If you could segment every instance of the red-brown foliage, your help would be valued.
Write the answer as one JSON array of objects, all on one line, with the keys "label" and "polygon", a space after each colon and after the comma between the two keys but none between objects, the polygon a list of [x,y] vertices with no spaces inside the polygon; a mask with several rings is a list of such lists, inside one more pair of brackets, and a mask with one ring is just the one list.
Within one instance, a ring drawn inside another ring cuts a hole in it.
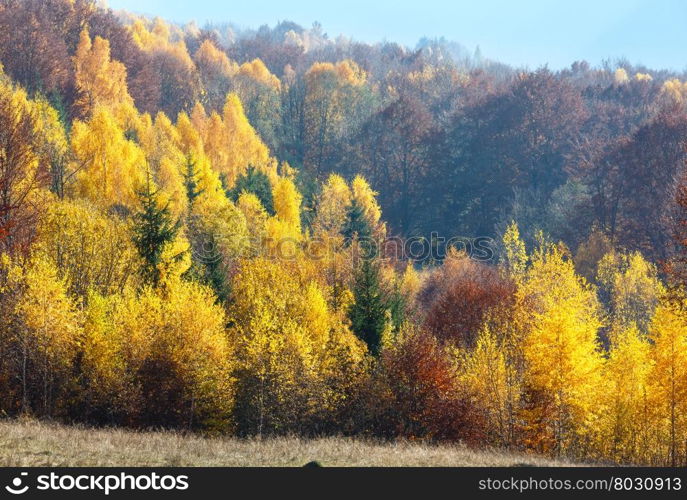
[{"label": "red-brown foliage", "polygon": [[450,257],[428,280],[422,293],[421,299],[426,309],[425,327],[439,339],[468,347],[472,346],[488,312],[493,312],[497,309],[506,310],[512,303],[515,290],[514,284],[500,274],[496,268],[465,257]]},{"label": "red-brown foliage", "polygon": [[405,335],[393,346],[383,351],[378,369],[370,386],[375,394],[367,400],[375,407],[363,410],[376,419],[367,425],[382,435],[415,439],[478,441],[481,435],[478,415],[471,406],[468,395],[461,386],[458,376],[458,366],[435,337],[425,332],[414,331]]},{"label": "red-brown foliage", "polygon": [[687,169],[685,169],[676,183],[674,197],[674,204],[671,211],[671,218],[670,223],[672,230],[674,249],[673,255],[665,262],[664,268],[669,279],[670,290],[678,297],[682,295],[687,289]]},{"label": "red-brown foliage", "polygon": [[32,167],[35,158],[39,140],[36,130],[36,117],[13,101],[11,93],[7,92],[0,95],[0,168],[0,251],[14,252],[21,249],[28,249],[40,208],[30,196],[38,188],[47,184],[47,170],[41,166],[37,169]]},{"label": "red-brown foliage", "polygon": [[617,156],[613,158],[621,171],[618,199],[614,202],[616,214],[613,219],[610,234],[611,238],[627,248],[639,250],[645,255],[657,260],[666,258],[670,243],[671,229],[667,223],[674,196],[673,188],[676,177],[680,175],[685,159],[685,147],[687,143],[687,118],[680,110],[672,109],[663,112],[652,121],[638,129],[627,144],[616,152]]}]

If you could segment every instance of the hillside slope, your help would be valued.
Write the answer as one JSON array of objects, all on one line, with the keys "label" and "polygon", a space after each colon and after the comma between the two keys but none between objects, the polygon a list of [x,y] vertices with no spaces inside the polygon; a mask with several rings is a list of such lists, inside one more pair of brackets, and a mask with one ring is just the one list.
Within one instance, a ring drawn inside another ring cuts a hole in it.
[{"label": "hillside slope", "polygon": [[91,429],[63,426],[33,421],[0,421],[0,466],[283,466],[300,466],[314,460],[325,466],[515,466],[524,465],[547,466],[573,465],[563,461],[553,461],[533,456],[494,451],[474,451],[458,445],[434,446],[404,442],[392,444],[344,438],[305,439],[293,437],[258,440],[254,439],[219,438],[210,439],[167,432],[135,432],[118,429]]}]

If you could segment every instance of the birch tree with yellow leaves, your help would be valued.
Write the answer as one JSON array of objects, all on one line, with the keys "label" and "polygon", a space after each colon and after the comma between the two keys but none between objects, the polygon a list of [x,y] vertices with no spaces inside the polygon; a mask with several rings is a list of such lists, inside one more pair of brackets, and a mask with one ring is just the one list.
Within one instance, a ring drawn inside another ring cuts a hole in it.
[{"label": "birch tree with yellow leaves", "polygon": [[82,200],[51,201],[38,225],[35,251],[52,263],[72,295],[83,298],[91,291],[106,295],[122,292],[127,286],[137,283],[137,271],[141,264],[140,259],[131,240],[130,228],[126,221],[108,216],[89,203]]},{"label": "birch tree with yellow leaves", "polygon": [[651,353],[651,369],[649,375],[658,413],[655,417],[658,423],[659,435],[658,451],[664,465],[675,466],[684,465],[687,461],[687,369],[687,320],[684,313],[685,303],[663,302],[657,308],[650,326],[650,338],[654,344]]},{"label": "birch tree with yellow leaves", "polygon": [[275,161],[271,158],[269,151],[249,122],[244,112],[242,104],[236,94],[227,94],[221,114],[213,111],[208,117],[200,103],[195,105],[192,117],[195,127],[202,133],[205,151],[209,158],[214,169],[223,176],[226,189],[232,188],[238,176],[246,171],[249,166],[269,171],[274,171],[276,167]]},{"label": "birch tree with yellow leaves", "polygon": [[82,105],[87,113],[91,113],[97,106],[112,106],[122,103],[132,104],[133,100],[128,93],[126,78],[127,74],[126,67],[120,62],[111,59],[110,45],[109,41],[98,36],[92,41],[87,28],[81,32],[75,55],[73,59],[75,70],[76,84],[81,93]]},{"label": "birch tree with yellow leaves", "polygon": [[93,412],[92,417],[131,425],[176,427],[226,432],[232,428],[231,411],[233,403],[235,381],[232,376],[234,354],[224,330],[225,318],[223,309],[215,304],[212,292],[205,287],[176,278],[169,281],[164,289],[145,288],[139,292],[129,287],[122,294],[106,297],[95,294],[90,297],[86,311],[82,352],[83,378],[82,403]]},{"label": "birch tree with yellow leaves", "polygon": [[486,426],[484,430],[485,436],[489,443],[499,446],[511,446],[515,444],[516,418],[520,402],[520,388],[518,378],[514,377],[512,363],[508,356],[508,350],[504,347],[495,334],[486,326],[478,336],[474,350],[463,354],[464,359],[462,377],[472,398],[471,402],[477,411],[481,413]]},{"label": "birch tree with yellow leaves", "polygon": [[19,413],[34,414],[47,417],[65,413],[67,402],[65,398],[70,385],[70,378],[81,327],[76,305],[68,295],[64,281],[58,278],[56,268],[45,259],[37,258],[20,266],[6,255],[2,254],[0,258],[0,294],[3,305],[3,314],[0,323],[0,349],[2,360],[0,372],[7,391],[0,402],[2,409],[11,414]]},{"label": "birch tree with yellow leaves", "polygon": [[525,365],[524,378],[524,408],[522,413],[525,424],[525,442],[536,450],[558,454],[583,452],[586,448],[597,419],[597,389],[601,383],[603,361],[597,334],[602,325],[598,300],[594,291],[582,278],[576,275],[573,263],[557,246],[541,241],[531,256],[531,263],[517,292],[521,316],[516,320],[522,336],[522,352]]},{"label": "birch tree with yellow leaves", "polygon": [[208,109],[215,110],[220,109],[224,101],[232,86],[232,78],[239,72],[239,65],[235,62],[229,59],[226,53],[217,48],[212,41],[205,39],[193,56],[195,62],[198,69],[201,80],[205,89],[204,102]]},{"label": "birch tree with yellow leaves", "polygon": [[603,371],[604,389],[601,394],[601,404],[597,438],[599,456],[610,459],[618,463],[649,463],[656,459],[657,414],[654,394],[651,387],[652,353],[652,346],[634,323],[624,327],[617,327],[610,334],[610,352]]},{"label": "birch tree with yellow leaves", "polygon": [[347,210],[351,203],[352,194],[350,188],[344,179],[340,176],[336,174],[332,174],[323,185],[317,201],[316,214],[312,225],[314,233],[318,235],[324,233],[335,234],[339,234],[342,230],[347,218]]},{"label": "birch tree with yellow leaves", "polygon": [[365,353],[364,347],[346,327],[341,316],[330,311],[322,291],[315,282],[303,282],[296,266],[286,267],[275,261],[259,258],[244,261],[233,282],[234,300],[229,310],[232,342],[237,346],[237,357],[240,361],[238,376],[239,388],[236,412],[244,433],[280,433],[291,431],[310,432],[325,424],[336,413],[359,377]]},{"label": "birch tree with yellow leaves", "polygon": [[346,128],[350,124],[347,119],[351,119],[361,102],[367,75],[352,60],[344,60],[335,64],[322,62],[313,64],[305,75],[306,93],[304,107],[305,148],[304,155],[304,163],[307,169],[317,177],[333,165],[335,153],[335,141],[343,135]]},{"label": "birch tree with yellow leaves", "polygon": [[106,108],[95,109],[89,121],[76,121],[73,126],[71,137],[71,144],[78,170],[73,185],[69,187],[73,195],[87,199],[97,206],[103,208],[122,206],[131,211],[137,204],[137,191],[144,186],[146,178],[146,161],[145,154],[137,144],[125,136],[125,132],[118,124],[113,113]]},{"label": "birch tree with yellow leaves", "polygon": [[597,279],[609,303],[611,321],[622,328],[634,324],[642,334],[646,335],[655,310],[661,298],[666,291],[658,276],[656,266],[650,263],[638,252],[627,254],[609,252],[598,262]]}]

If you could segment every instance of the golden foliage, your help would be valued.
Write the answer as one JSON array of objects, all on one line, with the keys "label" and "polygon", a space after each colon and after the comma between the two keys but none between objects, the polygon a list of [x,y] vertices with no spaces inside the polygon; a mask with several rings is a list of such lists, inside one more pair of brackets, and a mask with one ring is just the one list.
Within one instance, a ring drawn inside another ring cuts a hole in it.
[{"label": "golden foliage", "polygon": [[604,368],[603,377],[605,389],[601,394],[602,407],[597,431],[598,451],[599,455],[620,463],[647,463],[651,461],[656,442],[656,411],[650,390],[651,354],[651,345],[634,325],[613,331],[611,338],[611,348],[608,360]]},{"label": "golden foliage", "polygon": [[666,291],[658,276],[658,272],[655,266],[645,260],[641,253],[635,252],[627,255],[610,252],[604,256],[598,264],[597,281],[610,297],[611,317],[613,323],[623,328],[635,325],[642,334],[646,335],[656,307]]},{"label": "golden foliage", "polygon": [[93,116],[86,122],[76,121],[72,128],[71,143],[75,158],[77,174],[72,190],[74,195],[87,199],[97,206],[107,208],[117,204],[132,209],[137,201],[136,193],[145,184],[145,167],[146,161],[144,153],[138,145],[125,137],[125,132],[117,123],[112,113],[107,108],[98,108],[93,112]]},{"label": "golden foliage", "polygon": [[92,42],[88,30],[84,29],[81,33],[74,60],[76,83],[79,89],[83,93],[84,105],[88,112],[99,106],[110,106],[121,103],[133,103],[128,93],[126,80],[127,74],[126,68],[121,62],[111,60],[109,41],[97,36]]},{"label": "golden foliage", "polygon": [[301,230],[301,219],[300,208],[302,197],[293,183],[290,179],[282,177],[277,182],[273,188],[273,202],[276,215],[266,220],[266,240],[267,248],[274,257],[291,259],[298,255],[302,237]]},{"label": "golden foliage", "polygon": [[105,409],[125,422],[149,425],[153,422],[160,424],[226,430],[230,425],[230,411],[233,401],[232,350],[224,331],[224,312],[214,302],[212,293],[201,286],[176,279],[170,281],[164,291],[147,289],[137,293],[128,287],[123,294],[106,298],[92,294],[87,310],[83,347],[84,371],[88,384],[84,391],[91,405]]},{"label": "golden foliage", "polygon": [[505,266],[509,273],[515,278],[522,276],[526,269],[528,261],[525,245],[520,237],[519,228],[515,222],[511,222],[506,231],[503,237],[503,244],[505,248]]},{"label": "golden foliage", "polygon": [[239,412],[246,430],[261,433],[266,429],[281,431],[296,428],[304,422],[316,420],[322,411],[336,411],[336,407],[345,395],[345,390],[364,356],[365,348],[342,323],[341,317],[330,312],[321,289],[313,282],[302,282],[297,274],[274,261],[259,258],[243,262],[233,282],[233,288],[236,298],[229,309],[229,320],[232,325],[232,337],[237,346],[237,356],[242,366]]},{"label": "golden foliage", "polygon": [[132,243],[129,228],[126,222],[106,215],[87,202],[78,200],[72,201],[52,201],[39,224],[36,250],[55,266],[70,291],[75,294],[84,297],[91,288],[104,295],[108,295],[121,292],[133,279],[140,262]]},{"label": "golden foliage", "polygon": [[0,254],[0,275],[3,279],[0,285],[0,295],[4,299],[3,316],[0,320],[0,380],[15,380],[19,385],[10,386],[0,401],[0,407],[5,411],[13,411],[19,408],[25,413],[37,412],[46,415],[62,411],[68,402],[62,399],[67,391],[73,363],[76,355],[81,326],[75,303],[67,294],[64,282],[58,278],[56,268],[44,258],[37,257],[21,266],[11,261],[6,254]]},{"label": "golden foliage", "polygon": [[662,95],[666,96],[673,101],[677,103],[682,103],[687,92],[687,82],[682,82],[678,79],[671,79],[665,81],[662,86],[661,91]]},{"label": "golden foliage", "polygon": [[560,452],[583,445],[596,422],[596,389],[601,381],[602,358],[597,333],[602,324],[600,318],[600,306],[595,293],[583,278],[577,276],[572,262],[564,257],[560,250],[553,245],[542,243],[532,256],[532,263],[516,293],[522,308],[522,317],[518,320],[523,337],[522,349],[526,368],[523,381],[531,399],[523,412],[527,427],[535,430],[536,442],[531,443],[535,448]]},{"label": "golden foliage", "polygon": [[351,191],[345,180],[340,176],[332,173],[323,187],[318,199],[316,216],[313,225],[313,229],[316,234],[324,232],[333,233],[339,233],[343,227],[347,217],[347,208],[351,202]]},{"label": "golden foliage", "polygon": [[270,72],[261,59],[255,59],[251,61],[243,63],[239,68],[238,73],[241,76],[247,77],[266,86],[278,91],[281,89],[281,84],[278,78]]},{"label": "golden foliage", "polygon": [[680,464],[687,451],[684,437],[687,430],[687,370],[687,319],[684,314],[684,304],[663,302],[657,308],[650,327],[650,338],[653,342],[651,371],[649,375],[655,404],[658,411],[655,418],[659,429],[658,435],[659,441],[656,451],[660,457],[665,457],[662,464],[674,466]]},{"label": "golden foliage", "polygon": [[231,188],[238,176],[246,171],[249,165],[262,170],[272,171],[276,168],[276,164],[270,156],[269,151],[248,121],[239,98],[234,93],[226,96],[222,116],[214,112],[208,117],[201,105],[197,104],[192,113],[192,120],[197,129],[202,133],[206,153],[210,159],[213,168],[219,173],[224,175],[226,187]]},{"label": "golden foliage", "polygon": [[462,376],[468,389],[473,395],[473,403],[487,423],[486,436],[490,443],[502,446],[507,446],[513,444],[517,409],[519,408],[521,388],[519,378],[508,355],[508,349],[503,346],[489,328],[485,327],[478,337],[474,350],[464,355],[465,359]]}]

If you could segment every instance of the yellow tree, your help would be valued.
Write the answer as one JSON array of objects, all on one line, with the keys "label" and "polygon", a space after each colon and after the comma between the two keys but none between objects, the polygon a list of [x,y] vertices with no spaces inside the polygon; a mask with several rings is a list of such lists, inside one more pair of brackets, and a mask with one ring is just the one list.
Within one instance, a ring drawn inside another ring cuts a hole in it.
[{"label": "yellow tree", "polygon": [[205,151],[211,162],[213,169],[222,175],[227,189],[233,187],[237,177],[246,171],[249,166],[274,173],[275,167],[274,161],[270,156],[267,148],[248,121],[240,101],[236,94],[229,94],[226,98],[222,115],[214,112],[208,117],[201,105],[197,104],[192,113],[191,118],[196,130],[202,134]]},{"label": "yellow tree", "polygon": [[83,344],[84,398],[92,411],[106,412],[122,423],[146,426],[155,425],[216,430],[230,430],[234,388],[232,375],[233,353],[224,330],[225,316],[210,290],[197,284],[173,278],[163,290],[146,288],[138,293],[129,288],[120,296],[105,298],[94,295],[89,299]]},{"label": "yellow tree", "polygon": [[[249,250],[254,232],[249,233],[244,213],[229,200],[217,173],[210,168],[210,163],[204,154],[199,154],[192,147],[187,155],[184,181],[188,208],[186,222],[187,234],[191,244],[193,261],[194,266],[192,270],[201,280],[212,285],[221,301],[229,297],[226,283],[227,276],[236,260]],[[259,233],[262,228],[254,228]]]},{"label": "yellow tree", "polygon": [[313,230],[315,234],[322,233],[340,233],[346,221],[347,215],[347,209],[351,202],[351,190],[342,177],[336,174],[331,174],[326,183],[322,186],[322,190],[318,198],[317,203],[316,215],[313,224]]},{"label": "yellow tree", "polygon": [[204,125],[204,118],[200,118],[203,122],[199,125],[196,121],[192,121],[188,114],[184,112],[178,114],[175,126],[176,126],[181,148],[184,153],[187,157],[196,157],[204,154],[202,134],[202,130],[196,127]]},{"label": "yellow tree", "polygon": [[164,113],[160,112],[156,115],[153,125],[139,139],[154,177],[155,183],[159,187],[161,200],[165,203],[169,203],[170,210],[174,216],[179,217],[186,212],[187,204],[187,196],[184,179],[184,170],[187,164],[187,158],[182,149],[181,138],[177,129]]},{"label": "yellow tree", "polygon": [[[204,106],[200,102],[196,102],[191,111],[189,115],[191,121],[194,128],[199,133],[201,137],[203,142],[206,143],[208,139],[207,135],[209,123],[208,122],[208,116]],[[178,115],[181,116],[187,113],[182,112]]]},{"label": "yellow tree", "polygon": [[200,75],[203,86],[206,92],[204,101],[210,109],[219,109],[223,104],[225,99],[231,88],[232,78],[239,72],[239,66],[228,58],[226,53],[217,48],[210,40],[205,39],[194,55],[194,59]]},{"label": "yellow tree", "polygon": [[[213,292],[206,287],[176,279],[168,284],[164,294],[160,320],[161,328],[155,338],[141,375],[141,385],[144,399],[149,406],[151,424],[159,420],[156,415],[159,411],[173,413],[170,417],[175,423],[191,427],[202,427],[214,430],[226,430],[231,428],[231,413],[234,397],[234,380],[232,376],[234,356],[225,332],[226,319],[222,307],[216,304]],[[180,387],[172,387],[164,383],[158,383],[159,379],[175,381]],[[160,387],[169,387],[166,394]]]},{"label": "yellow tree", "polygon": [[213,169],[210,160],[206,154],[202,134],[204,130],[206,118],[202,106],[198,105],[194,110],[195,117],[192,121],[186,113],[179,113],[176,125],[180,150],[185,156],[184,165],[186,169],[182,172],[186,178],[187,183],[189,173],[188,166],[192,166],[196,184],[196,189],[199,194],[197,203],[202,204],[206,203],[212,206],[220,205],[226,198],[226,193],[222,185],[219,172]]},{"label": "yellow tree", "polygon": [[281,82],[276,76],[272,74],[259,58],[252,61],[243,63],[236,74],[232,79],[232,89],[239,97],[244,106],[246,114],[252,124],[259,133],[262,139],[272,150],[280,145],[281,99]]},{"label": "yellow tree", "polygon": [[665,99],[669,99],[676,103],[682,103],[687,92],[687,82],[682,82],[678,79],[671,79],[664,82],[661,89],[661,94]]},{"label": "yellow tree", "polygon": [[116,105],[107,108],[111,113],[118,127],[123,131],[127,139],[137,144],[150,133],[153,126],[153,121],[150,114],[140,114],[138,110],[132,101],[125,101]]},{"label": "yellow tree", "polygon": [[109,217],[84,200],[64,201],[50,202],[38,226],[35,250],[53,264],[71,293],[83,297],[92,289],[104,295],[120,292],[134,279],[139,262],[139,258],[131,241],[131,237],[127,223],[115,217]]},{"label": "yellow tree", "polygon": [[650,376],[659,414],[658,419],[660,430],[660,451],[663,457],[663,463],[673,466],[684,465],[684,458],[686,453],[687,419],[687,353],[687,320],[684,313],[685,304],[663,302],[657,308],[650,326],[650,337],[654,345],[651,354],[653,365]]},{"label": "yellow tree", "polygon": [[227,186],[231,187],[239,174],[244,173],[248,166],[265,169],[274,167],[273,161],[270,157],[268,148],[262,141],[248,121],[243,109],[243,105],[236,94],[228,94],[223,110],[223,118],[226,129],[226,146],[231,152],[226,165],[214,167],[227,174]]},{"label": "yellow tree", "polygon": [[378,193],[372,190],[368,183],[363,177],[358,175],[353,180],[351,184],[352,198],[362,210],[365,219],[370,228],[375,236],[382,238],[385,236],[386,230],[384,224],[380,222],[381,216],[381,209],[376,199]]},{"label": "yellow tree", "polygon": [[98,106],[112,106],[120,103],[133,102],[128,93],[126,79],[127,74],[126,67],[121,63],[111,59],[109,41],[97,36],[92,42],[87,28],[81,32],[74,59],[75,75],[77,87],[81,91],[85,110],[90,112]]},{"label": "yellow tree", "polygon": [[346,126],[350,126],[353,115],[359,105],[361,92],[366,82],[366,74],[352,61],[346,60],[334,64],[327,62],[319,62],[312,65],[305,75],[306,94],[304,103],[305,153],[305,166],[316,176],[322,174],[325,166],[333,160],[335,140],[342,135]]},{"label": "yellow tree", "polygon": [[655,266],[645,260],[641,253],[621,254],[610,252],[599,261],[597,275],[597,280],[609,303],[612,322],[622,328],[634,324],[644,336],[648,333],[649,325],[661,296],[665,293],[665,289],[658,276],[658,272]]},{"label": "yellow tree", "polygon": [[243,262],[233,282],[234,299],[229,310],[229,320],[232,325],[231,335],[237,347],[237,358],[242,363],[238,373],[239,393],[237,404],[237,417],[245,432],[254,433],[281,432],[298,429],[335,413],[346,399],[347,392],[360,374],[359,369],[364,356],[364,347],[343,324],[342,316],[334,314],[329,310],[320,286],[301,275],[303,268],[297,263],[291,266],[269,259],[258,258]]},{"label": "yellow tree", "polygon": [[47,169],[41,159],[41,150],[44,144],[39,131],[40,114],[36,112],[36,107],[23,90],[14,88],[5,75],[0,73],[0,153],[0,249],[12,252],[17,249],[26,247],[32,237],[32,233],[41,205],[41,188],[48,184]]},{"label": "yellow tree", "polygon": [[67,294],[64,282],[57,277],[57,271],[51,263],[39,257],[20,268],[3,254],[1,274],[5,276],[4,287],[11,287],[18,294],[12,310],[3,312],[10,313],[2,319],[1,351],[9,358],[3,361],[3,370],[19,383],[10,393],[20,396],[20,407],[23,412],[50,416],[57,410],[64,409],[66,393],[79,334],[80,326],[75,305]]},{"label": "yellow tree", "polygon": [[604,389],[602,393],[602,404],[598,426],[597,447],[600,456],[618,463],[648,463],[655,450],[656,414],[650,391],[651,353],[651,345],[633,324],[628,327],[615,329],[611,334],[611,347],[608,359],[603,371]]},{"label": "yellow tree", "polygon": [[120,204],[130,209],[136,206],[137,198],[136,194],[143,186],[146,178],[145,169],[146,160],[143,151],[132,141],[126,138],[124,132],[116,122],[112,113],[104,108],[97,108],[88,122],[76,121],[73,126],[71,141],[78,172],[72,189],[75,195],[90,200],[94,205],[105,208]]},{"label": "yellow tree", "polygon": [[133,412],[136,405],[135,390],[131,378],[127,372],[130,361],[142,347],[140,341],[133,345],[123,329],[115,327],[115,311],[118,315],[133,290],[127,286],[120,294],[105,296],[94,290],[89,291],[83,310],[83,335],[80,341],[79,354],[81,358],[80,370],[81,378],[80,392],[78,399],[86,416],[104,413],[110,421],[116,415],[121,415]]},{"label": "yellow tree", "polygon": [[503,243],[505,251],[504,260],[503,264],[509,274],[515,279],[523,277],[526,270],[529,259],[524,242],[520,237],[519,228],[515,222],[511,222],[506,231],[503,237]]},{"label": "yellow tree", "polygon": [[292,257],[296,251],[298,242],[302,240],[301,229],[300,207],[302,198],[295,185],[290,179],[283,177],[278,179],[273,189],[273,202],[276,215],[268,219],[266,227],[268,248],[276,253],[276,257]]},{"label": "yellow tree", "polygon": [[229,298],[228,277],[236,262],[240,258],[249,250],[251,242],[245,216],[226,196],[216,203],[202,194],[192,208],[191,215],[187,223],[189,237],[191,241],[194,265],[194,272],[199,273],[200,280],[211,285],[220,301],[224,301]]},{"label": "yellow tree", "polygon": [[251,61],[243,63],[239,68],[238,75],[249,78],[264,85],[272,88],[276,91],[280,91],[281,85],[279,79],[269,71],[261,59],[255,59]]},{"label": "yellow tree", "polygon": [[52,107],[46,98],[38,97],[34,102],[35,125],[39,143],[37,150],[39,159],[50,173],[50,190],[61,198],[64,197],[64,186],[73,174],[68,167],[69,158],[71,154],[68,137],[57,110]]},{"label": "yellow tree", "polygon": [[249,227],[250,254],[254,256],[262,255],[263,247],[265,243],[268,215],[264,207],[258,197],[253,193],[242,192],[239,196],[237,203],[237,207],[243,214],[245,218],[248,229]]},{"label": "yellow tree", "polygon": [[[212,112],[210,116],[205,116],[203,108],[197,105],[192,115],[195,126],[197,130],[202,131],[204,148],[210,160],[212,166],[218,173],[226,178],[228,175],[233,173],[229,164],[229,156],[230,152],[226,149],[228,141],[228,134],[227,129],[221,116],[216,112]],[[203,109],[203,114],[200,113],[199,109]]]},{"label": "yellow tree", "polygon": [[264,231],[264,227],[257,228],[249,234],[245,214],[228,199],[218,172],[211,167],[210,159],[206,155],[201,133],[204,126],[204,112],[199,105],[196,112],[196,119],[192,121],[185,113],[179,113],[176,126],[179,150],[184,157],[184,186],[186,193],[187,213],[186,224],[193,255],[193,264],[192,272],[203,281],[212,284],[220,300],[227,299],[226,279],[234,261],[250,249],[257,233]]},{"label": "yellow tree", "polygon": [[557,453],[582,451],[596,422],[597,390],[601,381],[602,360],[597,333],[602,324],[600,318],[600,307],[594,291],[583,278],[577,276],[572,262],[555,246],[542,241],[532,256],[532,263],[517,291],[518,303],[524,305],[519,312],[522,316],[518,320],[523,338],[522,348],[525,364],[525,409],[523,413],[528,429],[534,436],[530,444],[541,451],[551,451]]},{"label": "yellow tree", "polygon": [[474,350],[463,354],[464,360],[462,374],[463,379],[473,399],[472,403],[480,413],[486,425],[485,433],[488,440],[491,444],[499,446],[508,446],[513,444],[516,411],[519,406],[520,388],[518,378],[513,376],[512,364],[508,357],[508,351],[486,325],[477,338]]}]

